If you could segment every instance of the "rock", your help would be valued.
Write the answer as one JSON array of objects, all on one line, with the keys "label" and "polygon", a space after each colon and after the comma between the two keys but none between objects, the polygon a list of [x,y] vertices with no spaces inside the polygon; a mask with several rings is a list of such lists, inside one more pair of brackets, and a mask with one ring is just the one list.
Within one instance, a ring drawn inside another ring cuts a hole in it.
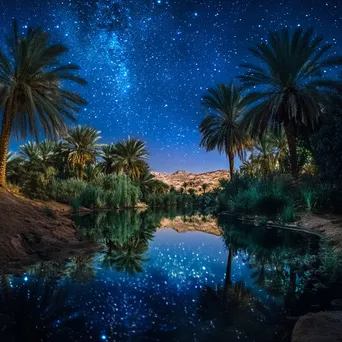
[{"label": "rock", "polygon": [[324,311],[316,313],[310,313],[301,317],[296,324],[293,331],[292,336],[292,342],[342,342],[342,311]]}]

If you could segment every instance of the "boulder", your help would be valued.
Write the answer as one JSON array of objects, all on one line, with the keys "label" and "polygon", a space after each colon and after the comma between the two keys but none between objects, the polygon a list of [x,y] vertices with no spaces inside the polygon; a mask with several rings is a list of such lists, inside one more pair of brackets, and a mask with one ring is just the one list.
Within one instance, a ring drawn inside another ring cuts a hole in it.
[{"label": "boulder", "polygon": [[342,342],[342,311],[323,311],[316,313],[310,313],[301,317],[296,324],[293,331],[292,336],[292,342]]}]

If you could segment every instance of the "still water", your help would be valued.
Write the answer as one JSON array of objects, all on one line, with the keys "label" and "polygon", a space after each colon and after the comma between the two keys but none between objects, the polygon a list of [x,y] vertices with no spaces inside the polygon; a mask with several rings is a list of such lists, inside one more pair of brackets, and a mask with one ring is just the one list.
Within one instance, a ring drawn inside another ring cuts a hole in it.
[{"label": "still water", "polygon": [[244,225],[227,217],[214,218],[193,213],[178,213],[121,211],[74,218],[81,238],[104,244],[105,248],[103,253],[93,255],[82,254],[62,262],[49,262],[30,267],[24,274],[1,277],[0,330],[0,341],[161,341],[273,341],[284,337],[286,317],[297,312],[299,303],[312,279],[310,270],[318,250],[318,239],[314,236],[282,230]]}]

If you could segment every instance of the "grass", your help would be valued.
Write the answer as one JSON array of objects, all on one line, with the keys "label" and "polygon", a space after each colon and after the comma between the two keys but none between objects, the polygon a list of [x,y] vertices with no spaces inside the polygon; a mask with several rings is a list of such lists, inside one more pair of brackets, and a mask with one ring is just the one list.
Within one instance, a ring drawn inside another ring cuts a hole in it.
[{"label": "grass", "polygon": [[289,176],[276,174],[258,177],[245,175],[246,176],[236,175],[231,182],[221,181],[221,189],[218,195],[218,212],[227,212],[245,215],[259,215],[280,221],[284,223],[289,223],[295,221],[297,210],[304,210],[310,212],[319,212],[331,210],[332,197],[334,189],[321,182],[317,179],[300,179],[298,183],[294,183]]},{"label": "grass", "polygon": [[101,174],[91,182],[87,183],[78,179],[74,179],[54,181],[52,185],[52,198],[60,202],[70,204],[73,206],[74,212],[78,212],[80,206],[92,209],[102,209],[100,208],[114,209],[128,207],[134,207],[139,200],[141,195],[139,187],[130,180],[130,178],[123,174],[117,175],[103,175]]}]

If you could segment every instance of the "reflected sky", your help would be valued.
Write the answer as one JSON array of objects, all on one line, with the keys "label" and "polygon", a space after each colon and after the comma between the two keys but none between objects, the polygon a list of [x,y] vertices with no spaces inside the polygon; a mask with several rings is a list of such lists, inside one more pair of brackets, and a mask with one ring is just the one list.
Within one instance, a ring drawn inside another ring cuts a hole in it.
[{"label": "reflected sky", "polygon": [[[56,328],[56,322],[66,323],[77,330],[72,341],[206,341],[211,338],[218,340],[273,341],[275,334],[275,316],[281,316],[290,298],[300,295],[308,279],[304,266],[306,259],[314,258],[317,246],[317,239],[305,235],[275,230],[271,232],[260,227],[246,227],[221,218],[218,223],[224,234],[220,236],[199,232],[178,232],[172,229],[157,229],[158,223],[166,215],[161,213],[147,213],[121,212],[114,214],[81,218],[83,237],[106,243],[106,253],[99,255],[81,255],[65,262],[36,265],[19,277],[10,276],[1,280],[3,296],[9,290],[17,302],[18,294],[25,293],[25,297],[34,295],[38,284],[49,282],[49,289],[54,287],[68,291],[63,307],[70,309],[68,313],[60,313],[62,318],[54,318],[51,323],[52,337]],[[74,317],[83,317],[83,323],[73,323]],[[10,314],[0,310],[0,320]],[[193,220],[190,216],[182,216],[186,222]],[[37,298],[41,298],[44,291],[40,289]],[[206,219],[201,219],[202,226],[206,226]],[[38,299],[36,306],[43,308]],[[303,261],[299,266],[296,258]]]}]

